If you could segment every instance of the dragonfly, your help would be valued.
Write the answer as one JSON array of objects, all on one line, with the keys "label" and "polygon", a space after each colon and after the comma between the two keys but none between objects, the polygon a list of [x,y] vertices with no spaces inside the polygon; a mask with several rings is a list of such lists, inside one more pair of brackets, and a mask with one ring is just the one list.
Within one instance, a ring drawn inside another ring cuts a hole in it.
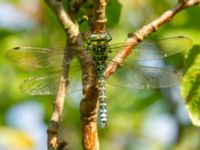
[{"label": "dragonfly", "polygon": [[[150,40],[146,40],[138,44],[136,48],[134,48],[132,53],[129,55],[127,60],[122,63],[115,73],[110,76],[107,80],[105,77],[105,72],[109,63],[114,62],[113,56],[118,52],[118,50],[129,45],[122,43],[112,44],[108,43],[113,39],[109,33],[105,32],[106,33],[92,33],[85,42],[86,46],[80,47],[81,46],[66,47],[66,49],[81,50],[87,54],[81,63],[90,63],[94,65],[97,76],[97,84],[99,107],[99,117],[102,129],[107,127],[107,112],[106,103],[107,99],[106,94],[106,84],[107,82],[115,86],[124,87],[130,89],[141,89],[162,88],[171,87],[179,84],[181,77],[179,73],[165,68],[145,66],[137,63],[139,61],[146,61],[160,59],[178,53],[185,51],[192,47],[192,41],[190,38],[183,36],[176,36],[159,39],[154,41]],[[64,57],[64,49],[28,47],[15,47],[7,52],[7,57],[20,66],[27,70],[48,70],[45,75],[31,77],[27,79],[20,85],[20,89],[23,93],[31,95],[52,95],[56,94],[58,88],[62,67],[70,64],[71,71],[69,76],[72,82],[70,82],[67,89],[67,93],[76,92],[81,85],[77,78],[81,78],[78,74],[80,67],[79,59],[75,58],[63,61]],[[52,73],[50,70],[57,70]]]}]

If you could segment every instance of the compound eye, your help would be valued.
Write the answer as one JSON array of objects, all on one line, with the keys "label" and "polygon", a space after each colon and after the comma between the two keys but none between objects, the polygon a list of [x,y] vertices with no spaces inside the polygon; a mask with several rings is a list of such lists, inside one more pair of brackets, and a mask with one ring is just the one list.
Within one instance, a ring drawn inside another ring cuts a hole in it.
[{"label": "compound eye", "polygon": [[97,40],[98,39],[98,35],[96,34],[91,34],[89,38],[91,39],[89,40]]},{"label": "compound eye", "polygon": [[102,33],[101,36],[101,38],[106,40],[110,38],[109,37],[107,33]]}]

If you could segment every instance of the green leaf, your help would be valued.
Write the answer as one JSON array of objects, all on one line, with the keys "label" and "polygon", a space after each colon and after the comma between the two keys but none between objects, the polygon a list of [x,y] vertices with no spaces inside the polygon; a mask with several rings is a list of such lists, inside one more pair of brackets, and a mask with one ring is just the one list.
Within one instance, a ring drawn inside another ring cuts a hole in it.
[{"label": "green leaf", "polygon": [[107,27],[113,27],[117,25],[119,21],[122,7],[118,0],[113,0],[111,1],[112,0],[108,1],[106,9],[107,23]]},{"label": "green leaf", "polygon": [[185,99],[186,103],[186,107],[193,124],[197,126],[200,126],[200,45],[196,45],[191,49],[185,59],[184,77],[183,78],[181,85],[181,94],[184,99]]},{"label": "green leaf", "polygon": [[8,36],[12,34],[12,31],[8,31],[10,30],[0,28],[0,40],[7,37]]}]

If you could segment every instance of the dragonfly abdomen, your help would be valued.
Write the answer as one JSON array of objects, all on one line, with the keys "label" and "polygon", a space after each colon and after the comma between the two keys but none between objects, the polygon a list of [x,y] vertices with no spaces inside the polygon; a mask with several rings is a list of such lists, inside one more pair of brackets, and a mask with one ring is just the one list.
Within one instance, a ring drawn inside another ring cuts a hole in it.
[{"label": "dragonfly abdomen", "polygon": [[99,118],[101,123],[101,127],[104,128],[106,128],[107,124],[107,118],[106,101],[106,90],[104,74],[105,71],[107,66],[106,61],[107,57],[107,53],[104,52],[106,51],[105,49],[101,51],[101,47],[98,48],[99,51],[95,53],[94,54],[93,58],[94,58],[96,70],[97,76],[97,85],[98,93],[99,109]]},{"label": "dragonfly abdomen", "polygon": [[97,84],[98,91],[99,95],[98,93],[99,108],[99,114],[101,125],[102,128],[106,128],[107,124],[107,115],[106,102],[106,98],[107,100],[106,95],[105,80],[104,78],[99,78]]}]

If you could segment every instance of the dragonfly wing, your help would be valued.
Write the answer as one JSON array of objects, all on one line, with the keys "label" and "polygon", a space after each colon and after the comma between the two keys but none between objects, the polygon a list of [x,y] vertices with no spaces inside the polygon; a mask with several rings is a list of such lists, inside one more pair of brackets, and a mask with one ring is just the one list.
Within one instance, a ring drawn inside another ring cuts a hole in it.
[{"label": "dragonfly wing", "polygon": [[[192,47],[192,41],[190,38],[182,36],[173,36],[175,37],[170,37],[153,41],[154,40],[145,40],[141,43],[139,43],[135,49],[134,48],[132,54],[128,56],[128,59],[133,60],[151,60],[160,59],[177,53],[186,51]],[[124,47],[132,45],[131,44],[131,43],[129,44],[117,44],[111,45],[111,49],[120,49]]]},{"label": "dragonfly wing", "polygon": [[[60,73],[53,73],[51,74],[34,77],[32,77],[27,79],[20,85],[20,89],[22,93],[29,95],[56,95],[57,93],[58,88],[60,80]],[[72,78],[70,81],[69,86],[67,86],[66,92],[69,93],[70,93],[81,90],[82,89],[80,79],[76,78]]]},{"label": "dragonfly wing", "polygon": [[[56,49],[50,48],[46,48],[28,47],[15,47],[7,52],[6,56],[11,60],[17,64],[19,66],[25,69],[26,70],[34,70],[40,68],[51,68],[51,67],[57,70],[60,69],[63,64],[64,52],[64,48]],[[72,59],[65,59],[64,64],[65,65],[72,63],[71,60]],[[74,50],[78,49],[85,50],[85,48],[81,47],[69,47],[69,49],[74,49]],[[73,63],[78,63],[78,61],[77,59],[73,59]],[[89,58],[88,56],[87,60]],[[85,57],[87,56],[82,56]]]},{"label": "dragonfly wing", "polygon": [[55,95],[58,88],[59,81],[60,77],[59,74],[50,74],[46,75],[34,77],[29,78],[25,80],[24,81],[19,87],[22,93],[29,95]]},{"label": "dragonfly wing", "polygon": [[154,42],[152,41],[145,41],[145,42],[138,45],[137,47],[138,55],[140,56],[139,59],[141,58],[142,60],[146,59],[147,60],[157,59],[165,57],[176,54],[177,53],[184,52],[192,47],[192,40],[189,38],[182,36],[177,36],[175,37],[171,37],[158,40]]},{"label": "dragonfly wing", "polygon": [[161,68],[151,67],[135,65],[136,66],[130,66],[122,67],[118,68],[116,72],[111,75],[111,77],[109,77],[107,81],[112,85],[116,86],[123,87],[131,89],[143,89],[158,88],[162,88],[171,87],[176,85],[180,83],[181,74],[177,72],[172,71],[167,69]]},{"label": "dragonfly wing", "polygon": [[61,67],[63,58],[64,51],[56,50],[49,48],[45,48],[27,47],[17,47],[8,51],[6,55],[8,58],[14,62],[19,66],[24,68],[25,69],[30,70],[40,68],[48,68],[51,66],[57,66]]}]

